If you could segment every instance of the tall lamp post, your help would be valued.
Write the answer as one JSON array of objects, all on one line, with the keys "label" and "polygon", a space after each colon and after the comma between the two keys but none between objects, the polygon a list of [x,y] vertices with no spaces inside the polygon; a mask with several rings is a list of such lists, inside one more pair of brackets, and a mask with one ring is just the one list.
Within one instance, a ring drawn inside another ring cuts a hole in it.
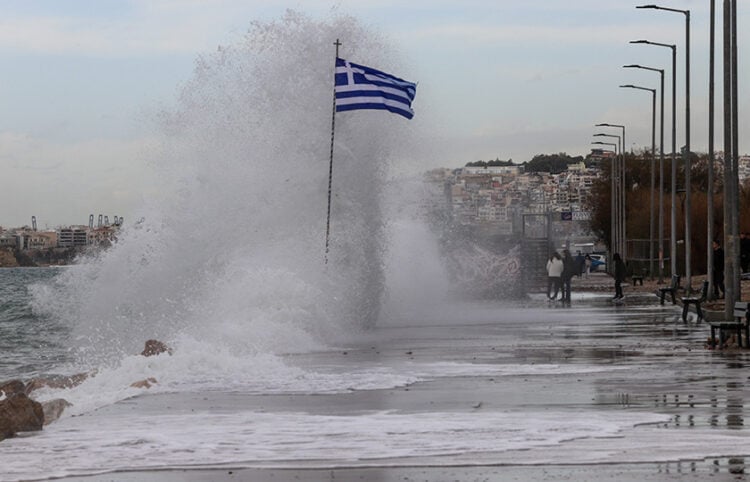
[{"label": "tall lamp post", "polygon": [[[653,265],[654,257],[654,214],[655,204],[654,199],[655,177],[655,159],[656,155],[655,138],[656,112],[656,89],[628,84],[629,85],[621,85],[620,88],[630,88],[652,92],[652,145],[651,154],[652,152],[650,171],[651,176],[650,197],[650,228],[649,251],[649,276],[653,281],[654,269]],[[659,282],[664,281],[660,270]],[[662,80],[663,78],[663,70],[662,73]]]},{"label": "tall lamp post", "polygon": [[625,126],[621,125],[605,123],[595,124],[596,127],[613,127],[622,129],[622,147],[620,150],[620,155],[621,161],[618,168],[619,184],[618,190],[619,190],[618,204],[620,208],[616,211],[620,214],[618,224],[621,234],[621,242],[619,248],[620,254],[623,260],[627,259],[627,246],[625,206],[626,204],[625,179],[625,161],[624,154],[626,142],[625,139]]},{"label": "tall lamp post", "polygon": [[[623,144],[620,136],[611,134],[598,133],[593,135],[596,137],[602,137],[617,138],[618,142],[620,157],[620,164],[618,164],[617,175],[618,181],[616,185],[616,190],[617,194],[616,198],[617,202],[616,209],[616,217],[615,215],[617,230],[617,252],[623,253],[623,244],[625,241],[623,227],[624,221],[624,204],[622,200],[622,182],[620,166],[622,162],[622,154],[625,148]],[[617,151],[615,155],[617,160]]]},{"label": "tall lamp post", "polygon": [[714,265],[712,243],[715,236],[714,229],[714,196],[715,174],[714,129],[714,125],[715,97],[714,93],[715,87],[715,0],[710,0],[710,18],[709,75],[708,136],[708,171],[706,208],[707,214],[706,259],[708,287],[708,300],[714,300],[714,294],[713,277]]},{"label": "tall lamp post", "polygon": [[686,28],[686,42],[685,46],[686,50],[686,125],[685,152],[683,152],[685,173],[685,190],[686,194],[685,209],[685,262],[686,284],[685,289],[688,294],[691,290],[691,180],[690,117],[690,10],[684,10],[665,7],[650,4],[648,5],[635,6],[639,9],[652,9],[680,13],[685,16]]},{"label": "tall lamp post", "polygon": [[[676,46],[643,40],[630,41],[631,44],[643,44],[669,47],[673,49],[672,62],[673,73],[672,78],[672,156],[671,207],[670,254],[672,275],[676,270],[676,260],[675,256],[676,248],[672,246],[671,241],[676,239],[676,215],[674,195],[676,188],[676,165],[675,152],[676,148],[675,133],[675,77],[676,55]],[[661,97],[660,114],[660,149],[659,172],[659,211],[658,215],[659,277],[659,283],[663,283],[664,257],[664,153],[664,70],[659,68]]]},{"label": "tall lamp post", "polygon": [[725,287],[725,318],[731,316],[734,302],[742,299],[740,280],[740,252],[738,243],[739,225],[738,144],[738,92],[737,73],[738,69],[737,56],[737,0],[723,0],[723,75],[724,93],[723,97],[724,127],[724,222],[723,230],[725,241],[724,283]]},{"label": "tall lamp post", "polygon": [[[634,68],[656,72],[660,74],[662,94],[662,155],[660,159],[660,177],[663,178],[663,88],[664,70],[656,68],[643,66],[636,64],[622,66],[625,68]],[[659,252],[660,264],[659,283],[663,282],[663,238],[660,236]],[[663,200],[662,191],[663,181],[660,181],[660,216],[659,225],[663,226],[663,219],[661,215],[663,210]],[[655,180],[654,165],[652,162],[651,177],[651,189],[653,194]],[[653,245],[653,224],[654,220],[653,207],[653,201],[650,218],[651,222],[651,242]],[[655,103],[652,110],[654,121],[652,124],[652,153],[653,147],[655,119]],[[662,234],[663,227],[660,231]],[[654,94],[654,102],[655,100],[655,92]]]},{"label": "tall lamp post", "polygon": [[[619,197],[616,192],[619,182],[617,179],[619,176],[619,169],[617,166],[618,149],[618,144],[599,141],[590,143],[594,145],[605,145],[614,147],[614,158],[612,162],[612,172],[611,176],[612,180],[611,201],[612,216],[611,217],[611,233],[612,231],[611,247],[612,253],[618,252],[620,243],[619,239],[620,235],[618,216],[617,201]],[[608,266],[612,264],[609,262]]]}]

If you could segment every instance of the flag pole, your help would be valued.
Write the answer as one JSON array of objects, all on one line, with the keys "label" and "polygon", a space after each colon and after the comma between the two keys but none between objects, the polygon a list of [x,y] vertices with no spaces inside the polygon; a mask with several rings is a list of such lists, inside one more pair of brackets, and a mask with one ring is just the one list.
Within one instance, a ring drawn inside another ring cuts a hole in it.
[{"label": "flag pole", "polygon": [[[333,162],[335,128],[336,101],[335,94],[335,74],[336,60],[334,60],[334,86],[332,110],[332,120],[331,137],[328,184],[328,197],[327,214],[326,231],[325,254],[325,265],[328,261],[330,232],[331,204],[332,184]],[[338,59],[339,53],[339,47],[342,45],[337,37],[335,44],[335,59]]]}]

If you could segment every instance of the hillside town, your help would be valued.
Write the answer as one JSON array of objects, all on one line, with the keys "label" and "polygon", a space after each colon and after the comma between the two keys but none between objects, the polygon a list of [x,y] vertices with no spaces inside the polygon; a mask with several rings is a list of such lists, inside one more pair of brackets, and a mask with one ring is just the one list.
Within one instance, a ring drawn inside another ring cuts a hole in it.
[{"label": "hillside town", "polygon": [[[427,210],[453,226],[470,228],[482,235],[518,236],[525,230],[534,229],[534,222],[527,219],[536,216],[549,220],[553,237],[576,241],[604,248],[589,226],[591,215],[588,209],[592,186],[603,174],[602,167],[609,163],[614,154],[608,150],[593,149],[587,157],[570,158],[564,154],[558,155],[571,160],[556,172],[526,170],[526,164],[515,164],[510,161],[494,163],[473,162],[459,168],[440,168],[427,171],[425,178],[434,188],[424,201]],[[0,267],[64,265],[70,263],[79,253],[109,247],[116,239],[124,218],[115,215],[111,222],[108,216],[90,214],[88,225],[61,226],[54,229],[38,230],[35,215],[30,226],[7,228],[0,226]],[[739,158],[739,180],[750,179],[750,155]],[[537,222],[537,228],[545,223]]]},{"label": "hillside town", "polygon": [[[428,181],[444,188],[435,190],[430,205],[446,204],[447,216],[453,225],[484,227],[485,232],[508,235],[521,234],[524,215],[550,215],[555,222],[572,221],[573,230],[580,236],[594,236],[586,228],[591,215],[587,207],[594,181],[602,176],[601,166],[606,165],[614,155],[611,151],[594,149],[584,160],[569,163],[565,169],[557,173],[534,171],[526,172],[521,164],[479,167],[469,165],[457,169],[442,168],[429,171],[426,176]],[[750,177],[750,156],[742,156],[739,160],[739,177],[741,181]]]},{"label": "hillside town", "polygon": [[569,165],[566,171],[558,174],[552,174],[548,172],[524,172],[519,165],[509,166],[467,167],[456,169],[441,169],[430,171],[427,176],[431,182],[443,182],[446,186],[446,194],[450,202],[450,211],[454,222],[465,225],[476,224],[491,225],[498,234],[513,234],[518,225],[518,217],[523,213],[531,213],[566,212],[571,213],[571,219],[582,220],[588,219],[584,204],[594,179],[599,175],[598,167],[589,167],[583,162]]}]

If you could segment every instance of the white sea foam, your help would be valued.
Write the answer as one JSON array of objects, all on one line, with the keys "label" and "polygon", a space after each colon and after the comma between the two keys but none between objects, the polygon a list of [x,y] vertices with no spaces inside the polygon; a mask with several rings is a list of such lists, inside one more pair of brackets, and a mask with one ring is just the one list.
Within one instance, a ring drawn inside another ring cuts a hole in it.
[{"label": "white sea foam", "polygon": [[[64,420],[52,429],[34,437],[23,438],[3,447],[7,462],[0,480],[5,480],[93,473],[104,471],[208,466],[230,463],[234,466],[260,466],[283,462],[284,466],[291,467],[311,462],[324,466],[370,464],[390,460],[389,465],[408,464],[411,457],[429,458],[432,465],[446,464],[444,457],[459,453],[466,454],[505,453],[559,445],[563,441],[607,438],[608,445],[626,431],[632,435],[636,424],[666,421],[667,416],[647,413],[611,412],[594,414],[574,411],[442,413],[419,413],[371,412],[355,415],[329,416],[294,412],[288,413],[236,412],[228,414],[199,411],[181,412],[173,414],[131,414],[127,417],[96,416],[91,420],[84,416]],[[713,436],[709,439],[723,447],[729,444],[729,437]],[[46,453],[41,461],[37,453]],[[541,457],[544,451],[534,451]],[[95,423],[97,430],[89,429]]]}]

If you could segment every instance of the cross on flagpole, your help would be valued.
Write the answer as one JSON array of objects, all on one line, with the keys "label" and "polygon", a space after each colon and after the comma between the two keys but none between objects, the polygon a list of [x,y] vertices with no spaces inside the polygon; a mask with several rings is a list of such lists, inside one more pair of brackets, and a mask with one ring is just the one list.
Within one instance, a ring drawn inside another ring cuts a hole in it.
[{"label": "cross on flagpole", "polygon": [[[325,264],[327,264],[328,260],[330,233],[331,205],[332,184],[333,162],[335,127],[336,101],[335,86],[335,82],[334,81],[333,103],[332,110],[332,121],[331,138],[330,153],[329,168],[328,191],[327,219],[326,228],[325,255]],[[338,38],[334,44],[335,48],[334,71],[334,75],[335,77],[336,61],[339,55],[339,47],[342,45]]]}]

